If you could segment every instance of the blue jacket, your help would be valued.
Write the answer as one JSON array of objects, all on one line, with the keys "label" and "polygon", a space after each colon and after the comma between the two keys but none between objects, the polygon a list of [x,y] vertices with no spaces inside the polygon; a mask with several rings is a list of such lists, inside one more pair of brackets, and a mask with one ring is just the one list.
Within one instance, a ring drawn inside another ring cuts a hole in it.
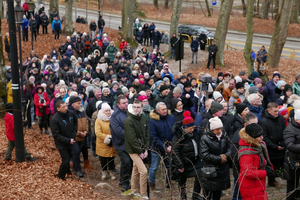
[{"label": "blue jacket", "polygon": [[[174,83],[174,75],[173,77],[172,73],[169,72],[168,74],[171,78],[172,79],[172,83]],[[161,75],[162,79],[165,75],[165,74],[164,71]]]},{"label": "blue jacket", "polygon": [[28,30],[29,24],[29,20],[27,19],[23,19],[22,22],[22,30]]},{"label": "blue jacket", "polygon": [[41,23],[40,20],[40,15],[36,14],[35,13],[34,17],[38,25]]},{"label": "blue jacket", "polygon": [[268,103],[271,102],[273,102],[274,97],[275,93],[275,90],[276,86],[273,80],[269,81],[268,81],[265,86],[264,89],[264,90],[268,97]]},{"label": "blue jacket", "polygon": [[150,25],[149,28],[151,33],[151,30],[153,34],[154,30],[156,27],[155,25],[154,25]]},{"label": "blue jacket", "polygon": [[65,54],[69,59],[70,59],[73,54],[74,56],[74,54],[73,50],[67,50]]},{"label": "blue jacket", "polygon": [[62,30],[61,23],[59,19],[57,20],[53,20],[52,23],[52,30]]},{"label": "blue jacket", "polygon": [[253,60],[254,61],[255,61],[256,55],[254,51],[251,53],[251,56]]},{"label": "blue jacket", "polygon": [[262,106],[256,107],[255,107],[251,105],[248,106],[250,112],[256,115],[258,119],[258,121],[261,119],[264,112],[263,113],[264,109]]},{"label": "blue jacket", "polygon": [[113,146],[116,150],[125,151],[125,138],[124,123],[127,116],[127,112],[125,111],[120,110],[118,106],[116,104],[113,109],[114,111],[114,112],[111,117],[110,124],[110,129],[112,137],[112,142]]},{"label": "blue jacket", "polygon": [[192,51],[194,52],[198,52],[199,44],[198,40],[196,40],[194,41],[193,39],[190,45]]},{"label": "blue jacket", "polygon": [[175,123],[175,117],[169,113],[168,113],[166,117],[162,117],[154,110],[152,110],[149,115],[150,117],[149,125],[150,137],[150,141],[151,149],[152,149],[161,155],[165,155],[165,151],[167,147],[171,145],[171,143],[173,136],[172,128]]}]

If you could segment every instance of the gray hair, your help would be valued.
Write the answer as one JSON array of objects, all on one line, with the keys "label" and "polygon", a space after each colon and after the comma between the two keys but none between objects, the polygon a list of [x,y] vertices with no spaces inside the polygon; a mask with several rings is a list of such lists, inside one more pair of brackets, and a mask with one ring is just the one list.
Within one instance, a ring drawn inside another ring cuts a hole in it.
[{"label": "gray hair", "polygon": [[163,102],[158,102],[156,105],[156,110],[159,110],[159,107],[162,105],[167,105]]},{"label": "gray hair", "polygon": [[35,80],[35,77],[34,76],[30,76],[29,79],[30,80],[31,79]]},{"label": "gray hair", "polygon": [[248,112],[243,118],[242,120],[244,124],[247,123],[245,124],[249,124],[250,120],[255,119],[257,119],[257,116],[251,112]]},{"label": "gray hair", "polygon": [[184,92],[181,90],[183,89],[177,86],[173,89],[173,94],[178,94]]},{"label": "gray hair", "polygon": [[155,71],[154,69],[154,74],[160,73],[158,72],[160,71],[156,69]]},{"label": "gray hair", "polygon": [[100,90],[102,93],[101,88],[97,87],[95,89],[94,87],[93,93],[94,93],[99,90]]},{"label": "gray hair", "polygon": [[252,94],[250,94],[247,99],[250,104],[252,105],[253,101],[255,101],[258,95],[259,94],[254,93]]}]

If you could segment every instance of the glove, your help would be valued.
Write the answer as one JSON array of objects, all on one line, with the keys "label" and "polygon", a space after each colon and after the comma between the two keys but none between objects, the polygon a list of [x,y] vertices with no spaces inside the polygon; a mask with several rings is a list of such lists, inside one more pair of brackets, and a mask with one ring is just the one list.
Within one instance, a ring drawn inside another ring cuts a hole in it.
[{"label": "glove", "polygon": [[107,135],[105,139],[104,140],[105,145],[106,144],[110,144],[111,140],[111,135]]},{"label": "glove", "polygon": [[271,175],[275,174],[274,173],[274,171],[271,167],[267,166],[266,169],[265,169],[268,176]]}]

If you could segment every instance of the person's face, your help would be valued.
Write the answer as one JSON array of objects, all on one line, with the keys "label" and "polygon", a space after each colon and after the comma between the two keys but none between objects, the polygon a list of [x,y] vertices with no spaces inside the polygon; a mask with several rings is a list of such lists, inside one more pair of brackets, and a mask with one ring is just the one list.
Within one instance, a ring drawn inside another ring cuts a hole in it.
[{"label": "person's face", "polygon": [[212,130],[213,133],[217,135],[220,135],[222,132],[222,128],[220,128]]},{"label": "person's face", "polygon": [[220,97],[215,100],[220,103],[222,101],[222,97]]},{"label": "person's face", "polygon": [[176,104],[176,109],[180,111],[184,110],[183,109],[183,105],[181,101],[178,101],[177,106]]},{"label": "person's face", "polygon": [[262,70],[260,71],[262,75],[264,75],[266,71],[264,70]]},{"label": "person's face", "polygon": [[139,115],[143,109],[143,108],[142,104],[138,103],[134,103],[132,106],[134,114],[137,115]]},{"label": "person's face", "polygon": [[114,84],[113,89],[115,92],[118,88],[118,85],[116,84]]},{"label": "person's face", "polygon": [[38,89],[38,93],[42,93],[42,89]]},{"label": "person's face", "polygon": [[246,75],[244,74],[239,76],[241,77],[240,78],[244,80],[246,77]]},{"label": "person's face", "polygon": [[73,84],[72,87],[74,90],[75,91],[77,91],[77,85],[75,84]]},{"label": "person's face", "polygon": [[101,99],[102,94],[101,90],[96,90],[94,94],[95,96],[98,100]]},{"label": "person's face", "polygon": [[220,82],[221,81],[223,80],[223,76],[219,76],[218,78]]},{"label": "person's face", "polygon": [[282,84],[280,88],[280,90],[283,90],[286,84]]},{"label": "person's face", "polygon": [[68,109],[67,105],[68,104],[64,103],[60,105],[61,106],[57,108],[58,111],[62,113],[66,113]]},{"label": "person's face", "polygon": [[66,93],[64,89],[60,89],[60,92],[59,93],[62,98],[64,98],[64,97]]},{"label": "person's face", "polygon": [[196,126],[190,126],[192,127],[188,127],[184,128],[185,132],[189,134],[190,134],[194,131],[195,127]]},{"label": "person's face", "polygon": [[183,88],[187,91],[185,92],[190,92],[191,91],[191,87],[190,86],[188,87]]},{"label": "person's face", "polygon": [[147,99],[144,99],[142,102],[143,106],[148,105],[149,104]]},{"label": "person's face", "polygon": [[72,103],[72,107],[76,110],[79,110],[82,106],[81,101],[77,101],[77,102]]},{"label": "person's face", "polygon": [[126,99],[121,99],[119,104],[117,104],[120,109],[120,110],[125,111],[128,109],[128,100]]},{"label": "person's face", "polygon": [[229,87],[230,89],[234,89],[235,88],[235,84],[234,80],[230,80],[232,81],[229,81]]},{"label": "person's face", "polygon": [[286,92],[286,96],[289,97],[292,95],[292,91],[291,90],[287,90]]},{"label": "person's face", "polygon": [[240,93],[243,93],[244,91],[244,87],[242,87],[236,90]]},{"label": "person's face", "polygon": [[249,109],[250,108],[246,107],[241,114],[241,116],[245,116],[248,112],[249,114]]},{"label": "person's face", "polygon": [[260,143],[263,141],[263,136],[262,135],[260,136],[254,139]]},{"label": "person's face", "polygon": [[227,113],[228,109],[228,105],[225,101],[223,104],[222,102],[223,108],[223,113]]},{"label": "person's face", "polygon": [[111,115],[111,111],[112,110],[108,109],[102,112],[108,117],[112,116]]},{"label": "person's face", "polygon": [[170,90],[169,89],[165,89],[167,90],[164,90],[161,92],[162,96],[167,96]]},{"label": "person's face", "polygon": [[103,92],[103,96],[107,97],[106,96],[110,93],[109,92],[108,90],[104,90]]},{"label": "person's face", "polygon": [[191,82],[192,87],[196,87],[197,83],[196,80],[193,79]]},{"label": "person's face", "polygon": [[137,86],[139,85],[139,81],[134,81],[134,85]]},{"label": "person's face", "polygon": [[151,90],[150,89],[145,91],[146,92],[146,96],[149,97],[151,96]]},{"label": "person's face", "polygon": [[182,83],[185,83],[186,82],[186,78],[182,78],[184,79],[180,79],[181,84]]},{"label": "person's face", "polygon": [[258,95],[256,95],[256,97],[253,103],[252,104],[256,106],[258,106],[262,105],[262,98]]},{"label": "person's face", "polygon": [[277,116],[278,118],[279,112],[279,108],[278,107],[274,108],[268,109],[269,114],[276,118]]},{"label": "person's face", "polygon": [[148,82],[148,83],[151,87],[154,83],[154,80],[152,79],[151,78]]},{"label": "person's face", "polygon": [[214,116],[221,117],[223,116],[223,109],[219,111],[215,113],[214,112]]},{"label": "person's face", "polygon": [[273,80],[276,84],[279,80],[279,76],[275,76],[273,79]]},{"label": "person's face", "polygon": [[225,76],[224,79],[225,82],[228,82],[230,78],[230,76]]},{"label": "person's face", "polygon": [[170,81],[166,81],[165,84],[165,85],[169,86],[170,85]]},{"label": "person's face", "polygon": [[158,111],[157,109],[157,113],[158,113],[162,116],[166,116],[167,114],[167,109],[166,105],[160,105]]},{"label": "person's face", "polygon": [[259,88],[263,87],[262,86],[262,83],[258,83],[255,85]]},{"label": "person's face", "polygon": [[79,96],[82,100],[84,97],[84,95],[83,94],[79,94]]}]

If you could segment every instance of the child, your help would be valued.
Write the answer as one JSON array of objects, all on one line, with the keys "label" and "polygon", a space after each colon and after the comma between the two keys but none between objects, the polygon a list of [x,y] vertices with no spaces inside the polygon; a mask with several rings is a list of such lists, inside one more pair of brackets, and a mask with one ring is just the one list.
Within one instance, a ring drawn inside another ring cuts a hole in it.
[{"label": "child", "polygon": [[[6,133],[8,141],[8,145],[5,156],[5,161],[7,162],[11,160],[11,154],[15,146],[15,142],[14,127],[14,122],[13,109],[13,105],[12,103],[8,103],[7,105],[6,103],[6,109],[7,111],[4,117],[6,129]],[[24,147],[25,157],[26,161],[30,161],[31,162],[36,160],[38,158],[36,157],[31,157],[29,153],[27,151],[25,145]]]}]

